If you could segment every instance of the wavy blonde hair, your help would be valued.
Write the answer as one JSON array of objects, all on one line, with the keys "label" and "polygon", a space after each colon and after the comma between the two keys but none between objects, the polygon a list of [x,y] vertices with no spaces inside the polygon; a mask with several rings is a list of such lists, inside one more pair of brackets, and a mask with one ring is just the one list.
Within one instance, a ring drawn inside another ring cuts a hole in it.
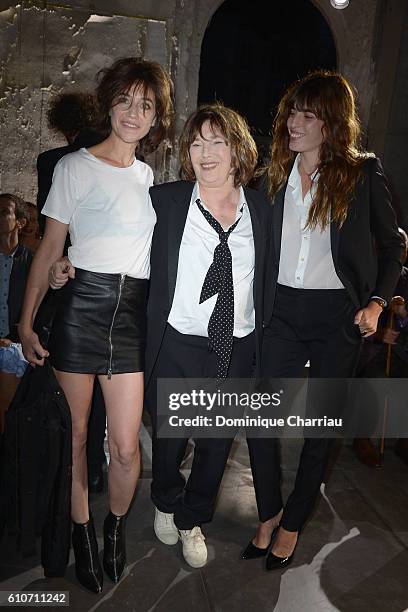
[{"label": "wavy blonde hair", "polygon": [[271,161],[267,168],[268,189],[271,199],[285,183],[296,154],[289,149],[289,139],[287,120],[293,108],[300,111],[312,111],[323,123],[324,139],[320,147],[317,186],[309,212],[307,226],[313,229],[319,226],[324,229],[331,221],[341,226],[346,219],[350,203],[354,195],[357,181],[362,177],[362,162],[373,155],[363,150],[360,145],[361,131],[355,104],[355,97],[351,87],[344,77],[338,73],[326,71],[315,71],[291,85],[280,102],[273,126],[273,138],[271,150]]}]

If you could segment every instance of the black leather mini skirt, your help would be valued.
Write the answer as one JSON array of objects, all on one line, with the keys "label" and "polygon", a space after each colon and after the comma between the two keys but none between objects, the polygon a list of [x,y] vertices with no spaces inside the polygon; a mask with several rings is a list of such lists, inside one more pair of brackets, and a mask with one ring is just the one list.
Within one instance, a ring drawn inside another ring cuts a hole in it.
[{"label": "black leather mini skirt", "polygon": [[145,279],[137,279],[121,274],[96,273],[76,268],[75,279],[71,279],[59,293],[58,305],[52,327],[49,344],[50,360],[55,369],[65,372],[107,374],[110,378],[112,374],[144,371],[144,359],[146,332],[146,310],[149,282]]}]

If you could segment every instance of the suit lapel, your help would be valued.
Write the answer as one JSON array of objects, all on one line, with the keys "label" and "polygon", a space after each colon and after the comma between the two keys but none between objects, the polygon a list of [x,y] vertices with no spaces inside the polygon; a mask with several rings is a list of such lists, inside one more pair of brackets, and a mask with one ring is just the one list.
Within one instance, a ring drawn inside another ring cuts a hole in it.
[{"label": "suit lapel", "polygon": [[257,303],[257,297],[258,285],[261,280],[257,280],[260,272],[264,257],[264,246],[265,242],[262,238],[263,229],[262,226],[258,208],[252,200],[250,192],[244,188],[244,194],[246,203],[247,203],[250,214],[254,244],[255,257],[254,278],[253,293],[254,303]]},{"label": "suit lapel", "polygon": [[338,254],[339,244],[339,237],[340,239],[339,231],[338,227],[336,223],[331,222],[330,225],[330,230],[331,246],[332,256],[336,271],[337,271]]},{"label": "suit lapel", "polygon": [[247,204],[250,214],[254,241],[255,255],[255,261],[259,262],[261,257],[261,253],[260,251],[262,243],[262,230],[261,221],[259,215],[259,211],[257,207],[254,203],[251,197],[251,193],[245,188],[244,189],[245,200]]},{"label": "suit lapel", "polygon": [[273,230],[274,242],[275,254],[276,262],[279,263],[280,257],[281,245],[282,227],[283,221],[284,201],[287,184],[287,182],[275,195],[273,203]]},{"label": "suit lapel", "polygon": [[182,238],[192,194],[194,183],[186,182],[180,182],[177,189],[171,199],[168,212],[168,284],[169,306],[171,308],[176,284],[178,264],[179,252]]}]

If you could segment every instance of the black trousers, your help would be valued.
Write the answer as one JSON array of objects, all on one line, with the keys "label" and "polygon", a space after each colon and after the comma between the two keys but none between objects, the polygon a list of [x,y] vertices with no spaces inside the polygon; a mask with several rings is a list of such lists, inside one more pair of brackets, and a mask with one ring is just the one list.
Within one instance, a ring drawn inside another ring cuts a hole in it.
[{"label": "black trousers", "polygon": [[[162,512],[173,513],[176,526],[180,529],[190,529],[212,519],[217,495],[233,439],[220,439],[196,438],[191,472],[187,482],[180,470],[188,442],[188,438],[167,439],[157,437],[156,427],[157,419],[157,378],[212,378],[216,376],[218,361],[216,354],[208,349],[208,339],[201,337],[181,334],[168,325],[150,383],[146,391],[146,404],[151,416],[153,427],[153,446],[151,498],[154,504]],[[252,333],[243,338],[235,339],[228,374],[230,378],[249,378],[252,373],[256,336]]]},{"label": "black trousers", "polygon": [[[263,377],[301,378],[305,364],[310,361],[310,378],[346,378],[354,375],[361,347],[361,337],[358,327],[353,323],[356,309],[345,290],[314,290],[296,289],[278,285],[272,320],[265,330],[262,353],[261,371]],[[307,438],[304,442],[294,488],[285,505],[281,525],[289,531],[299,531],[312,511],[322,483],[332,441],[326,438]],[[278,439],[254,439],[249,449],[258,509],[259,519],[263,522],[275,516],[282,508],[280,455]]]}]

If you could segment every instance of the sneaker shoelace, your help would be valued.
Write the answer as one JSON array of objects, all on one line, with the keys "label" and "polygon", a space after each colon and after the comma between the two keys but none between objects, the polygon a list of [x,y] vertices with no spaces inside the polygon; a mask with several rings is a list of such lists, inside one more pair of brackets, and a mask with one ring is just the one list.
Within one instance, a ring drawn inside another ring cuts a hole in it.
[{"label": "sneaker shoelace", "polygon": [[195,542],[193,543],[198,543],[202,541],[205,541],[205,537],[201,531],[200,527],[199,526],[195,526],[192,530],[191,529],[189,534],[187,530],[183,530],[183,532],[188,538],[193,540]]}]

